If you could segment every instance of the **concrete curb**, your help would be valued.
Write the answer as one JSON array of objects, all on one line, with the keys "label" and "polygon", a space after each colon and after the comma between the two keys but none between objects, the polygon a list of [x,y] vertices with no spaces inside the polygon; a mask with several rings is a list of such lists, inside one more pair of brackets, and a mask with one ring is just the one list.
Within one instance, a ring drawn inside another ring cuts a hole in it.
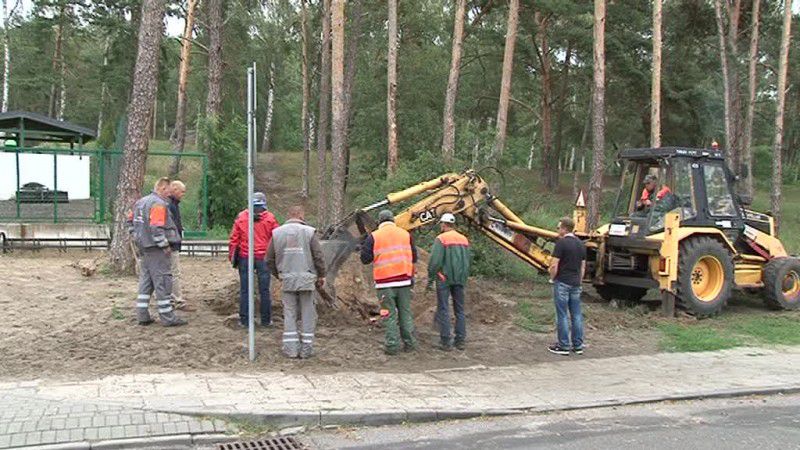
[{"label": "concrete curb", "polygon": [[12,449],[60,450],[111,450],[152,447],[159,448],[165,448],[179,446],[186,446],[227,442],[238,440],[239,436],[222,434],[180,434],[173,435],[119,439],[96,441],[83,441],[43,445],[16,447],[12,447]]},{"label": "concrete curb", "polygon": [[739,397],[754,395],[771,395],[800,393],[800,384],[787,386],[773,386],[760,388],[727,389],[710,392],[700,392],[681,394],[655,395],[650,397],[630,398],[612,398],[605,400],[561,406],[524,406],[508,408],[474,409],[426,409],[404,410],[329,410],[307,411],[280,411],[241,413],[217,412],[186,410],[162,411],[178,414],[209,417],[225,420],[237,420],[272,426],[278,429],[301,427],[309,428],[351,425],[374,426],[429,422],[532,413],[545,413],[586,409],[676,401]]}]

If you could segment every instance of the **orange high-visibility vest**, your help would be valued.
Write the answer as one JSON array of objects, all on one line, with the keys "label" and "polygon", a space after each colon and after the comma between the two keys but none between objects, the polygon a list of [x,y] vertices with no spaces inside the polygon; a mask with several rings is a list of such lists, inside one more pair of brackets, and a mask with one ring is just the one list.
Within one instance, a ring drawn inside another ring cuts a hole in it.
[{"label": "orange high-visibility vest", "polygon": [[374,239],[373,254],[373,277],[378,287],[384,284],[399,285],[409,285],[413,274],[413,257],[411,245],[411,238],[409,232],[391,223],[387,223],[372,233]]},{"label": "orange high-visibility vest", "polygon": [[450,230],[440,234],[437,237],[441,243],[444,247],[453,246],[469,246],[469,242],[467,238],[456,230]]}]

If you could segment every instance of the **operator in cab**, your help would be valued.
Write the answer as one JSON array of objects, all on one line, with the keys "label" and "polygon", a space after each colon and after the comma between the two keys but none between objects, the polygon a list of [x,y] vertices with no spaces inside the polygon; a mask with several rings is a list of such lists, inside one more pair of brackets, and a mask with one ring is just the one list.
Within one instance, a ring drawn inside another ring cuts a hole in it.
[{"label": "operator in cab", "polygon": [[667,185],[663,185],[661,189],[657,191],[658,183],[658,178],[652,174],[647,174],[644,179],[644,188],[640,197],[636,204],[636,211],[647,211],[658,201],[671,192],[671,191]]}]

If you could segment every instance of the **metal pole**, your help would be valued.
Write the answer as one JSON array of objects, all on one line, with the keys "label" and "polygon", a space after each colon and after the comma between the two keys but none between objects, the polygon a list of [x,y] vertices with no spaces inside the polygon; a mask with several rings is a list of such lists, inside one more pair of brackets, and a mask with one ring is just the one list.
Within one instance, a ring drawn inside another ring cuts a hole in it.
[{"label": "metal pole", "polygon": [[202,208],[202,214],[201,231],[205,233],[207,231],[208,201],[208,156],[203,154],[202,158],[202,169],[203,173],[202,178],[202,199],[203,203]]},{"label": "metal pole", "polygon": [[53,222],[56,223],[58,222],[58,198],[57,191],[58,193],[57,187],[58,189],[57,180],[57,169],[58,171],[57,156],[58,156],[55,152],[53,155],[53,169],[54,175],[53,173],[54,178],[53,195]]},{"label": "metal pole", "polygon": [[249,250],[248,255],[248,314],[249,336],[249,359],[254,362],[256,356],[255,349],[254,295],[254,255],[255,251],[254,240],[254,210],[253,206],[254,188],[254,167],[253,154],[254,142],[253,138],[255,125],[255,62],[252,67],[248,68],[248,102],[247,106],[248,124],[247,149],[248,191],[248,246]]}]

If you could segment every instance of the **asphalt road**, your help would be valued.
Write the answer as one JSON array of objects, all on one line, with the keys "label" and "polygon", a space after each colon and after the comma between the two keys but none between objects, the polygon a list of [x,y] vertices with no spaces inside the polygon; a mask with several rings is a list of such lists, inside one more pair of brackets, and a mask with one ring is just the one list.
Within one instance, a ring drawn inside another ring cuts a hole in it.
[{"label": "asphalt road", "polygon": [[800,394],[664,403],[533,415],[523,415],[428,424],[314,431],[298,437],[313,449],[525,449],[537,448],[560,449],[726,449],[800,449]]}]

